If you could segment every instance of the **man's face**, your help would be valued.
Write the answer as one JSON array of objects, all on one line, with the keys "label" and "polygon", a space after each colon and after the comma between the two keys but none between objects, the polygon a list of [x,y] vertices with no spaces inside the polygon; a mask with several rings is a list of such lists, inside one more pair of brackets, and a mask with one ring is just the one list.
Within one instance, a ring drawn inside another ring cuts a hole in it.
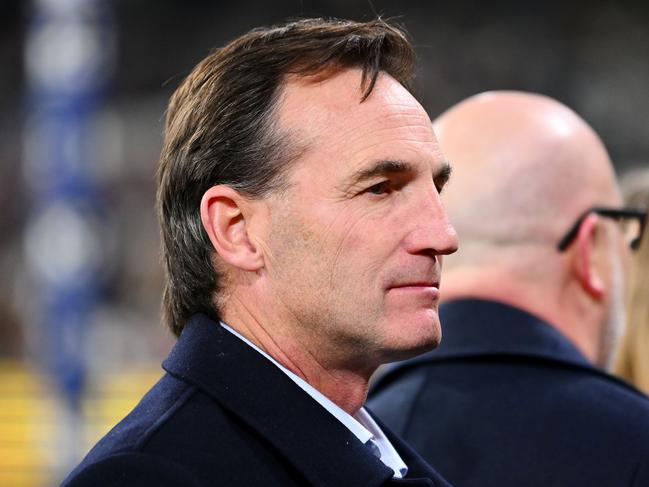
[{"label": "man's face", "polygon": [[280,315],[289,325],[302,346],[317,359],[366,366],[407,357],[436,346],[442,336],[437,312],[442,255],[457,250],[458,240],[441,204],[439,194],[448,176],[449,168],[438,145],[427,114],[411,95],[391,77],[382,73],[368,99],[360,104],[360,71],[352,68],[321,82],[298,80],[288,81],[279,102],[279,125],[308,147],[289,170],[290,189],[269,199],[271,227],[266,244],[269,294]]}]

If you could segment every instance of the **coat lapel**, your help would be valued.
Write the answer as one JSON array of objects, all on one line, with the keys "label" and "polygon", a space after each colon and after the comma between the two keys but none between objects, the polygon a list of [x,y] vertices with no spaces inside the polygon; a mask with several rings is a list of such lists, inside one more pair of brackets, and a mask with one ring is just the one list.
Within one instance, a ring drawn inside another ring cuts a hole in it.
[{"label": "coat lapel", "polygon": [[170,374],[194,384],[212,397],[231,413],[237,416],[280,452],[311,484],[322,486],[357,485],[381,485],[392,477],[392,471],[371,453],[350,431],[300,388],[270,361],[206,316],[196,314],[188,323],[163,366]]},{"label": "coat lapel", "polygon": [[414,482],[418,481],[423,485],[429,485],[437,487],[451,487],[439,474],[436,470],[430,466],[427,462],[406,443],[396,435],[370,411],[373,418],[400,455],[408,467],[408,474],[404,480],[391,479],[391,483],[395,485],[403,483],[407,485],[420,485]]}]

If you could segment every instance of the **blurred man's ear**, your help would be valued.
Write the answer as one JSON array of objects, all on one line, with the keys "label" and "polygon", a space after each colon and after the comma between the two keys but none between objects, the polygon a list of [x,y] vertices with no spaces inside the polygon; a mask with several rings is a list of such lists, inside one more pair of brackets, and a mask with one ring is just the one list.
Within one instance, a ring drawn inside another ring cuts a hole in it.
[{"label": "blurred man's ear", "polygon": [[224,185],[218,185],[212,187],[205,192],[201,201],[200,211],[202,224],[215,250],[223,261],[237,268],[247,271],[255,271],[263,267],[263,256],[261,250],[255,243],[249,232],[249,220],[251,207],[247,198],[231,187]]},{"label": "blurred man's ear", "polygon": [[602,276],[601,255],[601,250],[598,245],[598,230],[599,216],[593,213],[588,215],[583,221],[580,227],[573,246],[572,245],[573,259],[573,266],[576,277],[582,288],[585,292],[595,300],[600,301],[605,297],[606,290]]}]

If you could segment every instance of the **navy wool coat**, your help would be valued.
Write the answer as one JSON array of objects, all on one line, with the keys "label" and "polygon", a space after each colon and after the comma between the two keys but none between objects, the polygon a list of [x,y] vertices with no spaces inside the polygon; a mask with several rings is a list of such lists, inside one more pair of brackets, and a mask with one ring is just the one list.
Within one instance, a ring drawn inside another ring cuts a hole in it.
[{"label": "navy wool coat", "polygon": [[290,486],[303,485],[326,486],[377,486],[381,485],[448,486],[446,482],[414,452],[385,428],[385,432],[409,467],[408,480],[392,479],[393,472],[378,459],[343,425],[266,358],[206,316],[197,314],[188,323],[163,366],[167,372],[132,412],[101,440],[64,482],[65,487],[96,486]]},{"label": "navy wool coat", "polygon": [[392,367],[376,384],[369,402],[376,414],[407,441],[447,479],[456,486],[577,487],[649,486],[649,399],[632,387],[591,365],[572,343],[550,325],[523,311],[500,303],[477,300],[457,300],[439,307],[444,333],[439,349],[418,358]]}]

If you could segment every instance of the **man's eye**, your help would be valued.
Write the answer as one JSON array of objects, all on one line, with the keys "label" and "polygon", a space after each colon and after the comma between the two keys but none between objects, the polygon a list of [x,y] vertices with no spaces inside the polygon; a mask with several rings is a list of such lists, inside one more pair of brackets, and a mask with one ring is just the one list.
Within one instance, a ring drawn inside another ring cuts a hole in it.
[{"label": "man's eye", "polygon": [[389,182],[388,181],[385,181],[378,183],[368,188],[367,188],[366,192],[369,193],[377,195],[385,194],[389,192],[390,190]]}]

